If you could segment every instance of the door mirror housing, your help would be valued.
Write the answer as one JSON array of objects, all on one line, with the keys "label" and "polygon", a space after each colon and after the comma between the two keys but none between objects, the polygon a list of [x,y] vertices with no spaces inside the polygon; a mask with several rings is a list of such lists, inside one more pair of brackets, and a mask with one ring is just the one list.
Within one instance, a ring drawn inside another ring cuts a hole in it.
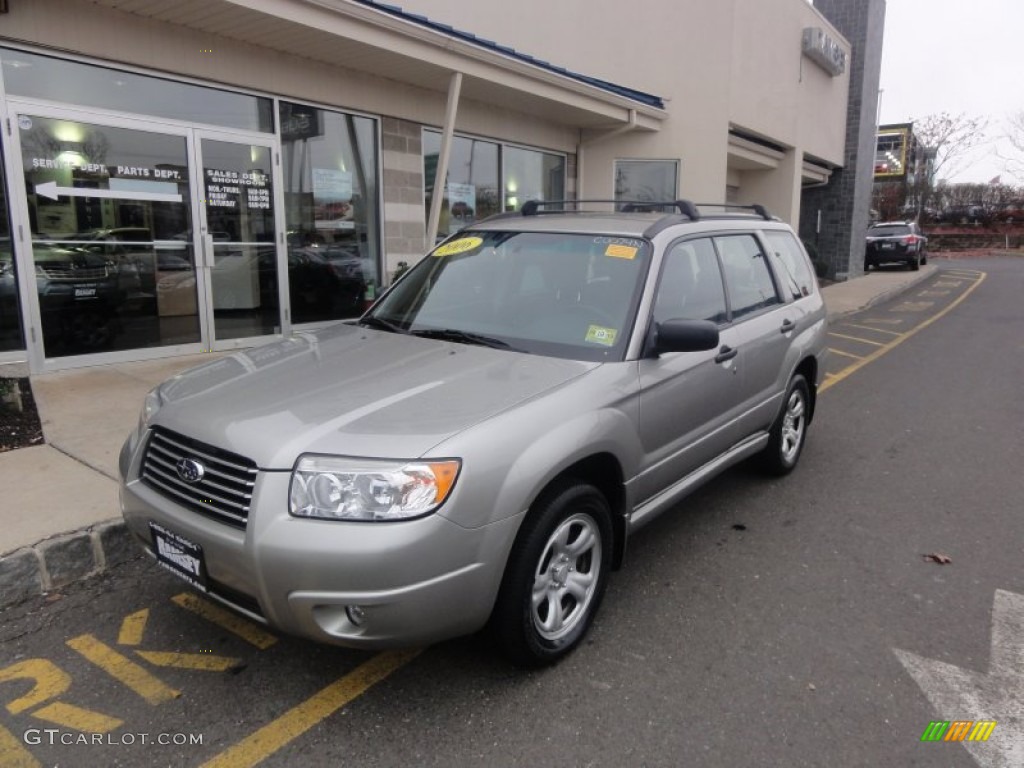
[{"label": "door mirror housing", "polygon": [[670,319],[654,325],[648,347],[653,356],[668,352],[690,352],[711,350],[719,346],[719,331],[717,325],[710,321],[702,320]]}]

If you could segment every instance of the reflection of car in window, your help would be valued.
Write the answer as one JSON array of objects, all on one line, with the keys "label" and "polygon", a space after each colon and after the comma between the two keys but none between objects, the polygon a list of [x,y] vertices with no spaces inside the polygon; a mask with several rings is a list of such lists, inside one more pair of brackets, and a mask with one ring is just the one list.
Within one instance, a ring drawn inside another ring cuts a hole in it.
[{"label": "reflection of car in window", "polygon": [[463,201],[457,201],[452,204],[450,210],[453,217],[464,219],[473,217],[474,213],[474,209],[467,203]]}]

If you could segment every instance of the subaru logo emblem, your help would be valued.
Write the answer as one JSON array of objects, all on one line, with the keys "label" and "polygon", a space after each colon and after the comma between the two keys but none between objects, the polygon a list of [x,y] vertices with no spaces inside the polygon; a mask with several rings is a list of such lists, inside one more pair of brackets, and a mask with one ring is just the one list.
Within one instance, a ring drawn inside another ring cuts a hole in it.
[{"label": "subaru logo emblem", "polygon": [[205,473],[204,467],[198,462],[193,459],[187,458],[182,458],[175,464],[177,473],[182,480],[188,483],[193,484],[198,483],[203,477]]}]

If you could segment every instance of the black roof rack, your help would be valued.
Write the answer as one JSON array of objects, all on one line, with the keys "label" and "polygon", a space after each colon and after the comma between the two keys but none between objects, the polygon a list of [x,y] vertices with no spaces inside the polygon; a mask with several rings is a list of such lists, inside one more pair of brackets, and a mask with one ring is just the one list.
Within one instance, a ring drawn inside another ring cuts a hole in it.
[{"label": "black roof rack", "polygon": [[717,203],[698,203],[697,206],[702,207],[708,207],[725,209],[727,212],[732,210],[747,211],[751,212],[763,219],[767,221],[772,221],[775,217],[763,206],[759,204],[749,204]]},{"label": "black roof rack", "polygon": [[[685,215],[693,221],[697,221],[701,216],[696,205],[687,200],[657,201],[624,200],[602,199],[582,199],[580,200],[553,200],[549,201],[531,200],[525,202],[519,212],[523,216],[532,216],[551,213],[585,212],[578,207],[582,204],[601,203],[621,206],[621,212],[663,212],[663,208],[671,208]],[[571,205],[576,207],[568,210],[565,205]]]}]

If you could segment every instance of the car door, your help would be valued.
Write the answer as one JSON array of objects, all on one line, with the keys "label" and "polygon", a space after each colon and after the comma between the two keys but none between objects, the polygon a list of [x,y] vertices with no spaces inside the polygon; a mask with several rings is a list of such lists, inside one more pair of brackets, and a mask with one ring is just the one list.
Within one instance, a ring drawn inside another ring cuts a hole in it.
[{"label": "car door", "polygon": [[714,237],[714,243],[721,261],[733,324],[737,335],[736,343],[743,357],[741,432],[745,436],[769,427],[777,412],[786,384],[784,366],[797,324],[798,311],[784,301],[777,285],[765,251],[757,237],[751,233],[739,233]]},{"label": "car door", "polygon": [[642,469],[637,479],[635,498],[641,503],[669,487],[726,450],[738,440],[737,422],[742,396],[742,361],[735,330],[728,323],[728,314],[721,270],[711,239],[704,237],[677,242],[668,249],[662,263],[651,319],[654,323],[674,318],[710,320],[720,326],[719,347],[709,351],[666,353],[656,358],[641,359],[638,366],[640,389],[639,432],[644,454]]}]

